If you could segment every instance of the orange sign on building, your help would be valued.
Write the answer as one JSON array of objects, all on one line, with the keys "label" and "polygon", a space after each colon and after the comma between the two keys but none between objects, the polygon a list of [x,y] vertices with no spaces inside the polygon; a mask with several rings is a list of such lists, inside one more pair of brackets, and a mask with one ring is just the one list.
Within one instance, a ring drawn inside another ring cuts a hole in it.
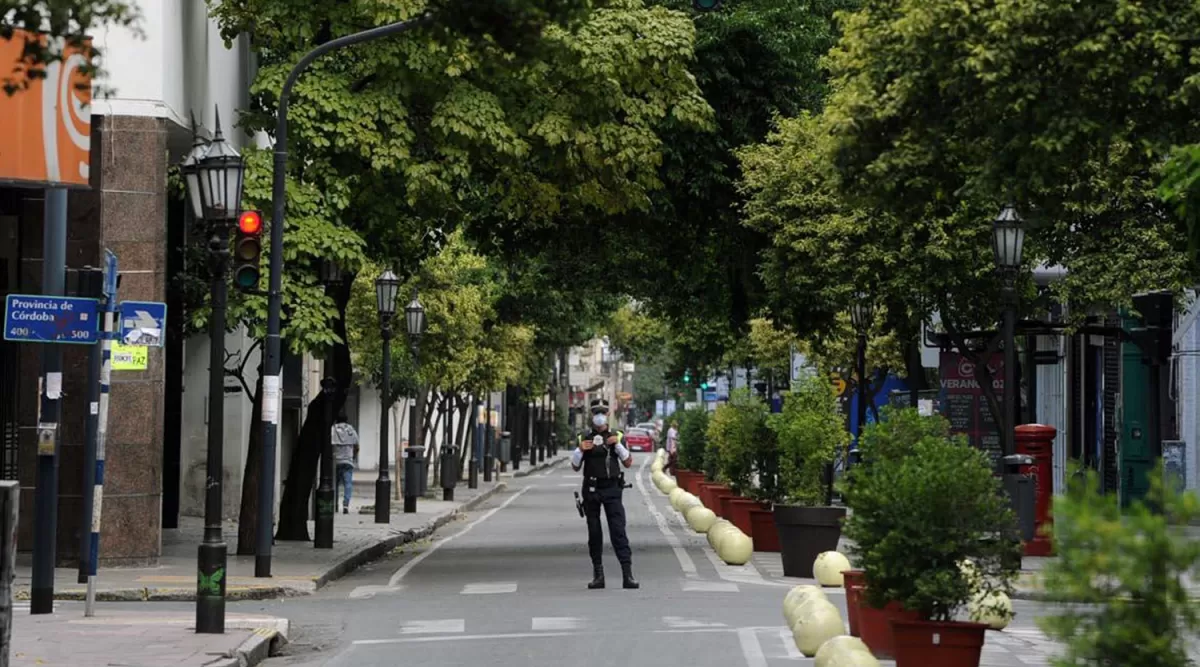
[{"label": "orange sign on building", "polygon": [[[67,47],[60,62],[51,63],[45,67],[46,78],[32,80],[27,88],[8,95],[0,89],[0,183],[36,186],[54,185],[68,187],[87,187],[89,181],[91,77],[81,70],[88,62],[80,49]],[[17,29],[9,40],[0,39],[0,67],[7,76],[20,64],[26,39],[46,38]]]}]

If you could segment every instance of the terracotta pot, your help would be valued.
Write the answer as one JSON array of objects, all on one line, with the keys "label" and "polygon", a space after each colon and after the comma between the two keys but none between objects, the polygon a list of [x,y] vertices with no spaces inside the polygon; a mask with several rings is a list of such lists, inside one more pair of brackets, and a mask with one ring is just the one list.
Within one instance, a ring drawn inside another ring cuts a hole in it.
[{"label": "terracotta pot", "polygon": [[[731,491],[729,495],[724,495],[719,498],[719,505],[720,511],[717,512],[720,516],[728,520],[732,521],[733,517],[733,502],[740,500],[747,500]],[[748,531],[742,530],[748,534]]]},{"label": "terracotta pot", "polygon": [[836,550],[841,536],[841,524],[846,512],[844,507],[807,507],[787,505],[776,505],[773,510],[780,540],[784,573],[787,577],[813,578],[813,563],[820,553]]},{"label": "terracotta pot", "polygon": [[722,506],[722,499],[728,497],[733,496],[734,492],[728,487],[723,485],[719,485],[709,488],[709,497],[712,503],[707,505],[712,510],[719,516],[726,518],[721,512]]},{"label": "terracotta pot", "polygon": [[763,505],[757,501],[745,498],[735,498],[729,501],[731,505],[730,514],[727,518],[744,533],[753,539],[753,527],[751,523],[750,513],[752,509],[761,508]]},{"label": "terracotta pot", "polygon": [[892,602],[881,609],[870,606],[860,590],[860,600],[858,618],[859,636],[876,658],[889,659],[895,656],[891,621],[896,620],[917,621],[921,620],[919,612],[905,610],[899,602]]},{"label": "terracotta pot", "polygon": [[781,552],[781,547],[773,510],[767,509],[752,508],[749,513],[752,530],[751,534],[755,551],[766,552]]},{"label": "terracotta pot", "polygon": [[866,584],[865,572],[861,570],[847,570],[842,572],[846,594],[847,618],[850,636],[859,637],[859,611],[861,596]]},{"label": "terracotta pot", "polygon": [[712,509],[711,500],[709,496],[709,488],[713,486],[720,486],[719,484],[707,481],[700,481],[696,486],[696,490],[694,493],[705,507]]},{"label": "terracotta pot", "polygon": [[940,622],[892,618],[891,623],[895,657],[897,667],[980,667],[981,652],[989,625],[983,624],[959,622]]},{"label": "terracotta pot", "polygon": [[675,474],[678,483],[684,490],[694,494],[694,485],[701,477],[700,473],[688,470],[676,469]]}]

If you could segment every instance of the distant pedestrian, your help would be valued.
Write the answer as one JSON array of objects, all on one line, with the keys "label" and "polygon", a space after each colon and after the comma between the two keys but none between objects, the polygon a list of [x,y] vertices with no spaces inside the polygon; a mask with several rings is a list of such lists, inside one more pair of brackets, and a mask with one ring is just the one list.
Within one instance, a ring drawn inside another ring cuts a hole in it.
[{"label": "distant pedestrian", "polygon": [[678,437],[677,422],[672,421],[666,435],[666,449],[668,456],[668,462],[666,468],[670,474],[675,475],[677,460],[677,443]]},{"label": "distant pedestrian", "polygon": [[348,514],[352,491],[355,461],[359,451],[359,439],[356,430],[348,422],[346,414],[343,410],[338,415],[331,434],[336,468],[336,479],[343,487],[343,513]]}]

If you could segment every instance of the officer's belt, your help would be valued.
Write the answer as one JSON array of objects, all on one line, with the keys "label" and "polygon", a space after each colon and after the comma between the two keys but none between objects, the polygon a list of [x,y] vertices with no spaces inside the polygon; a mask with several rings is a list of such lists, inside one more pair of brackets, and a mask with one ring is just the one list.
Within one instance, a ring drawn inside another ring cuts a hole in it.
[{"label": "officer's belt", "polygon": [[589,477],[585,479],[586,485],[590,487],[602,488],[606,488],[619,485],[622,481],[620,477],[604,478]]}]

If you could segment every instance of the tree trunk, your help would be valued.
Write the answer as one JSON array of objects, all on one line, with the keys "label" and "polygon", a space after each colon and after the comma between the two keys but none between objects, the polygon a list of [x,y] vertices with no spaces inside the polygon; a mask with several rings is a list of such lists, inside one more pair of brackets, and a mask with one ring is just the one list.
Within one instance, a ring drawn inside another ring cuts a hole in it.
[{"label": "tree trunk", "polygon": [[402,443],[407,440],[407,400],[399,408],[395,403],[391,408],[391,417],[393,421],[393,430],[396,436],[393,440],[394,446],[394,460],[396,467],[395,481],[392,486],[394,500],[401,500],[404,467]]},{"label": "tree trunk", "polygon": [[246,459],[242,481],[242,490],[238,526],[237,555],[256,555],[258,507],[258,488],[260,484],[262,463],[261,430],[261,414],[263,379],[261,364],[252,400],[252,414]]},{"label": "tree trunk", "polygon": [[[276,539],[280,541],[310,541],[308,530],[309,501],[316,482],[320,455],[329,426],[324,423],[326,395],[322,391],[310,402],[292,454],[288,477],[285,483],[281,500],[279,523]],[[339,391],[333,393],[333,414],[337,414],[344,407],[346,391],[352,380],[352,364],[348,345],[339,342],[330,350]],[[354,277],[350,274],[333,293],[339,314],[333,323],[334,331],[342,341],[346,341],[345,311]]]},{"label": "tree trunk", "polygon": [[469,407],[471,403],[470,395],[457,397],[458,411],[462,416],[459,423],[457,436],[455,441],[459,449],[459,479],[463,478],[463,473],[468,457],[468,450],[466,441],[468,430],[466,427],[470,416]]}]

